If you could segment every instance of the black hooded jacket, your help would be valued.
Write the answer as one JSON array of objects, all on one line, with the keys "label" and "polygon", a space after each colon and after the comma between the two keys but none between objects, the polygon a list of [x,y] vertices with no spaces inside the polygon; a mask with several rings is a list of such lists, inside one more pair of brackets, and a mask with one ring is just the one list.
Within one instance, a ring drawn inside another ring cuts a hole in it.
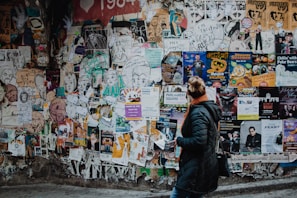
[{"label": "black hooded jacket", "polygon": [[216,149],[216,142],[218,134],[215,126],[221,118],[221,111],[218,105],[212,101],[205,101],[207,102],[202,102],[196,105],[192,105],[182,127],[181,132],[183,137],[177,137],[177,145],[182,147],[182,152],[180,157],[178,178],[177,179],[176,188],[189,191],[196,193],[201,193],[205,194],[212,191],[216,190],[218,183],[218,167],[215,147]]}]

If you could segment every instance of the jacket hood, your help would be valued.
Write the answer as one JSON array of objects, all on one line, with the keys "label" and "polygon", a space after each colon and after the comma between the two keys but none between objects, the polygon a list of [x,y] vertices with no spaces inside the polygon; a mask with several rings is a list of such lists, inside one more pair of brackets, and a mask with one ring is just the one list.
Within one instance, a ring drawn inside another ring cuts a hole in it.
[{"label": "jacket hood", "polygon": [[202,102],[198,105],[202,105],[206,107],[205,108],[209,111],[210,114],[213,118],[215,122],[217,122],[221,120],[222,116],[222,112],[219,106],[213,101],[204,101],[206,102]]}]

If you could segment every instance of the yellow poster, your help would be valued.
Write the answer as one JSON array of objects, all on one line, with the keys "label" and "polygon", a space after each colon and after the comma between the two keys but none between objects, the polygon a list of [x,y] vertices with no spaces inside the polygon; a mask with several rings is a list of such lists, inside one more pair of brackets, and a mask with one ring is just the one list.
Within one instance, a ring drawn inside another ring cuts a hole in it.
[{"label": "yellow poster", "polygon": [[252,86],[255,87],[274,87],[276,82],[276,76],[275,72],[268,72],[270,73],[266,73],[261,75],[257,75],[252,77]]}]

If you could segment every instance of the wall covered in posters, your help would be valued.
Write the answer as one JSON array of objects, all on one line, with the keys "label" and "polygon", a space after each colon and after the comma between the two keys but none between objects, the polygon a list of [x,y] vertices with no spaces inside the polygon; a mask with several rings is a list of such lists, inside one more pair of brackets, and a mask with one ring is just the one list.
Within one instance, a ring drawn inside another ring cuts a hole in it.
[{"label": "wall covered in posters", "polygon": [[[27,163],[31,163],[35,157],[66,159],[71,174],[87,179],[107,178],[116,171],[119,179],[125,177],[133,181],[143,173],[150,174],[151,170],[164,168],[174,172],[179,169],[177,160],[181,149],[174,148],[171,141],[180,134],[180,129],[188,101],[186,95],[187,80],[192,76],[200,76],[206,82],[208,98],[214,100],[221,106],[223,113],[220,134],[225,150],[231,155],[229,160],[233,173],[242,176],[267,177],[260,174],[263,170],[262,163],[275,164],[277,168],[270,176],[280,176],[284,173],[281,164],[286,163],[289,167],[297,158],[297,86],[297,20],[295,11],[296,3],[288,0],[279,1],[275,0],[261,1],[253,0],[149,1],[142,0],[110,1],[94,1],[68,0],[64,14],[54,14],[61,17],[53,22],[49,11],[55,6],[45,2],[18,1],[0,4],[1,25],[0,30],[0,105],[0,142],[1,154],[25,158]],[[162,171],[148,176],[155,181],[165,177],[175,178],[175,174],[170,174],[166,171]],[[0,165],[0,173],[5,172],[4,165]],[[250,163],[254,164],[252,170],[246,168]],[[57,24],[50,27],[45,24]]]}]

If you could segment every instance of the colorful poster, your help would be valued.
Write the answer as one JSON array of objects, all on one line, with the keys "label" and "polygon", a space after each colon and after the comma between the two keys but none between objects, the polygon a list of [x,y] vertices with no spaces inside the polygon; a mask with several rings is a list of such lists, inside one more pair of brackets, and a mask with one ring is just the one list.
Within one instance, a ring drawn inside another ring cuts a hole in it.
[{"label": "colorful poster", "polygon": [[129,158],[131,147],[131,138],[130,133],[116,133],[114,143],[112,147],[112,162],[118,164],[126,166],[128,166]]},{"label": "colorful poster", "polygon": [[284,128],[283,145],[283,151],[286,152],[297,152],[297,120],[295,119],[285,119],[283,125],[284,123]]},{"label": "colorful poster", "polygon": [[260,119],[276,119],[278,118],[279,102],[279,88],[277,87],[259,87],[259,113]]},{"label": "colorful poster", "polygon": [[217,91],[219,103],[221,105],[222,111],[222,119],[225,120],[235,120],[237,119],[237,115],[238,97],[238,92],[237,88],[227,87],[229,88],[218,88]]},{"label": "colorful poster", "polygon": [[204,79],[205,81],[206,77],[206,69],[205,71],[206,65],[205,67],[206,61],[206,52],[186,52],[184,51],[182,55],[183,65],[183,74],[184,74],[183,78],[183,82],[184,84],[187,83],[189,78],[193,76],[198,76]]},{"label": "colorful poster", "polygon": [[226,87],[228,84],[229,75],[228,56],[228,52],[222,52],[218,51],[212,52],[213,51],[208,51],[207,54],[206,73],[206,78],[205,82],[207,86],[213,86],[213,84],[217,84],[217,83],[224,87]]},{"label": "colorful poster", "polygon": [[141,103],[137,102],[132,102],[134,103],[126,103],[125,106],[125,116],[127,120],[139,120],[143,118],[141,118],[142,116],[141,107]]},{"label": "colorful poster", "polygon": [[252,74],[253,76],[266,74],[266,73],[275,71],[275,54],[252,54]]},{"label": "colorful poster", "polygon": [[182,53],[180,52],[170,52],[163,58],[161,68],[162,66],[162,79],[163,79],[162,83],[166,85],[175,84],[183,85],[183,76],[182,57]]},{"label": "colorful poster", "polygon": [[115,116],[114,116],[116,120],[115,123],[115,132],[122,132],[120,133],[124,132],[126,133],[131,131],[131,127],[128,120],[126,120],[126,118],[116,114]]},{"label": "colorful poster", "polygon": [[251,76],[252,78],[252,53],[246,52],[230,52],[228,62],[229,60],[229,70],[230,74],[229,81],[229,87],[246,88],[251,87],[252,81]]},{"label": "colorful poster", "polygon": [[276,86],[295,86],[297,83],[297,55],[291,54],[284,55],[278,54],[276,56]]},{"label": "colorful poster", "polygon": [[297,87],[289,86],[286,87],[282,86],[280,87],[279,88],[279,115],[280,119],[295,118],[297,118],[297,112],[296,108],[297,98]]},{"label": "colorful poster", "polygon": [[261,75],[252,76],[252,86],[255,87],[272,87],[276,86],[276,73],[274,72],[268,72],[270,73],[266,73]]},{"label": "colorful poster", "polygon": [[283,152],[282,138],[283,136],[283,121],[281,120],[273,120],[263,119],[265,120],[261,120],[261,125],[262,143],[261,147],[262,149],[262,153],[279,153]]}]

